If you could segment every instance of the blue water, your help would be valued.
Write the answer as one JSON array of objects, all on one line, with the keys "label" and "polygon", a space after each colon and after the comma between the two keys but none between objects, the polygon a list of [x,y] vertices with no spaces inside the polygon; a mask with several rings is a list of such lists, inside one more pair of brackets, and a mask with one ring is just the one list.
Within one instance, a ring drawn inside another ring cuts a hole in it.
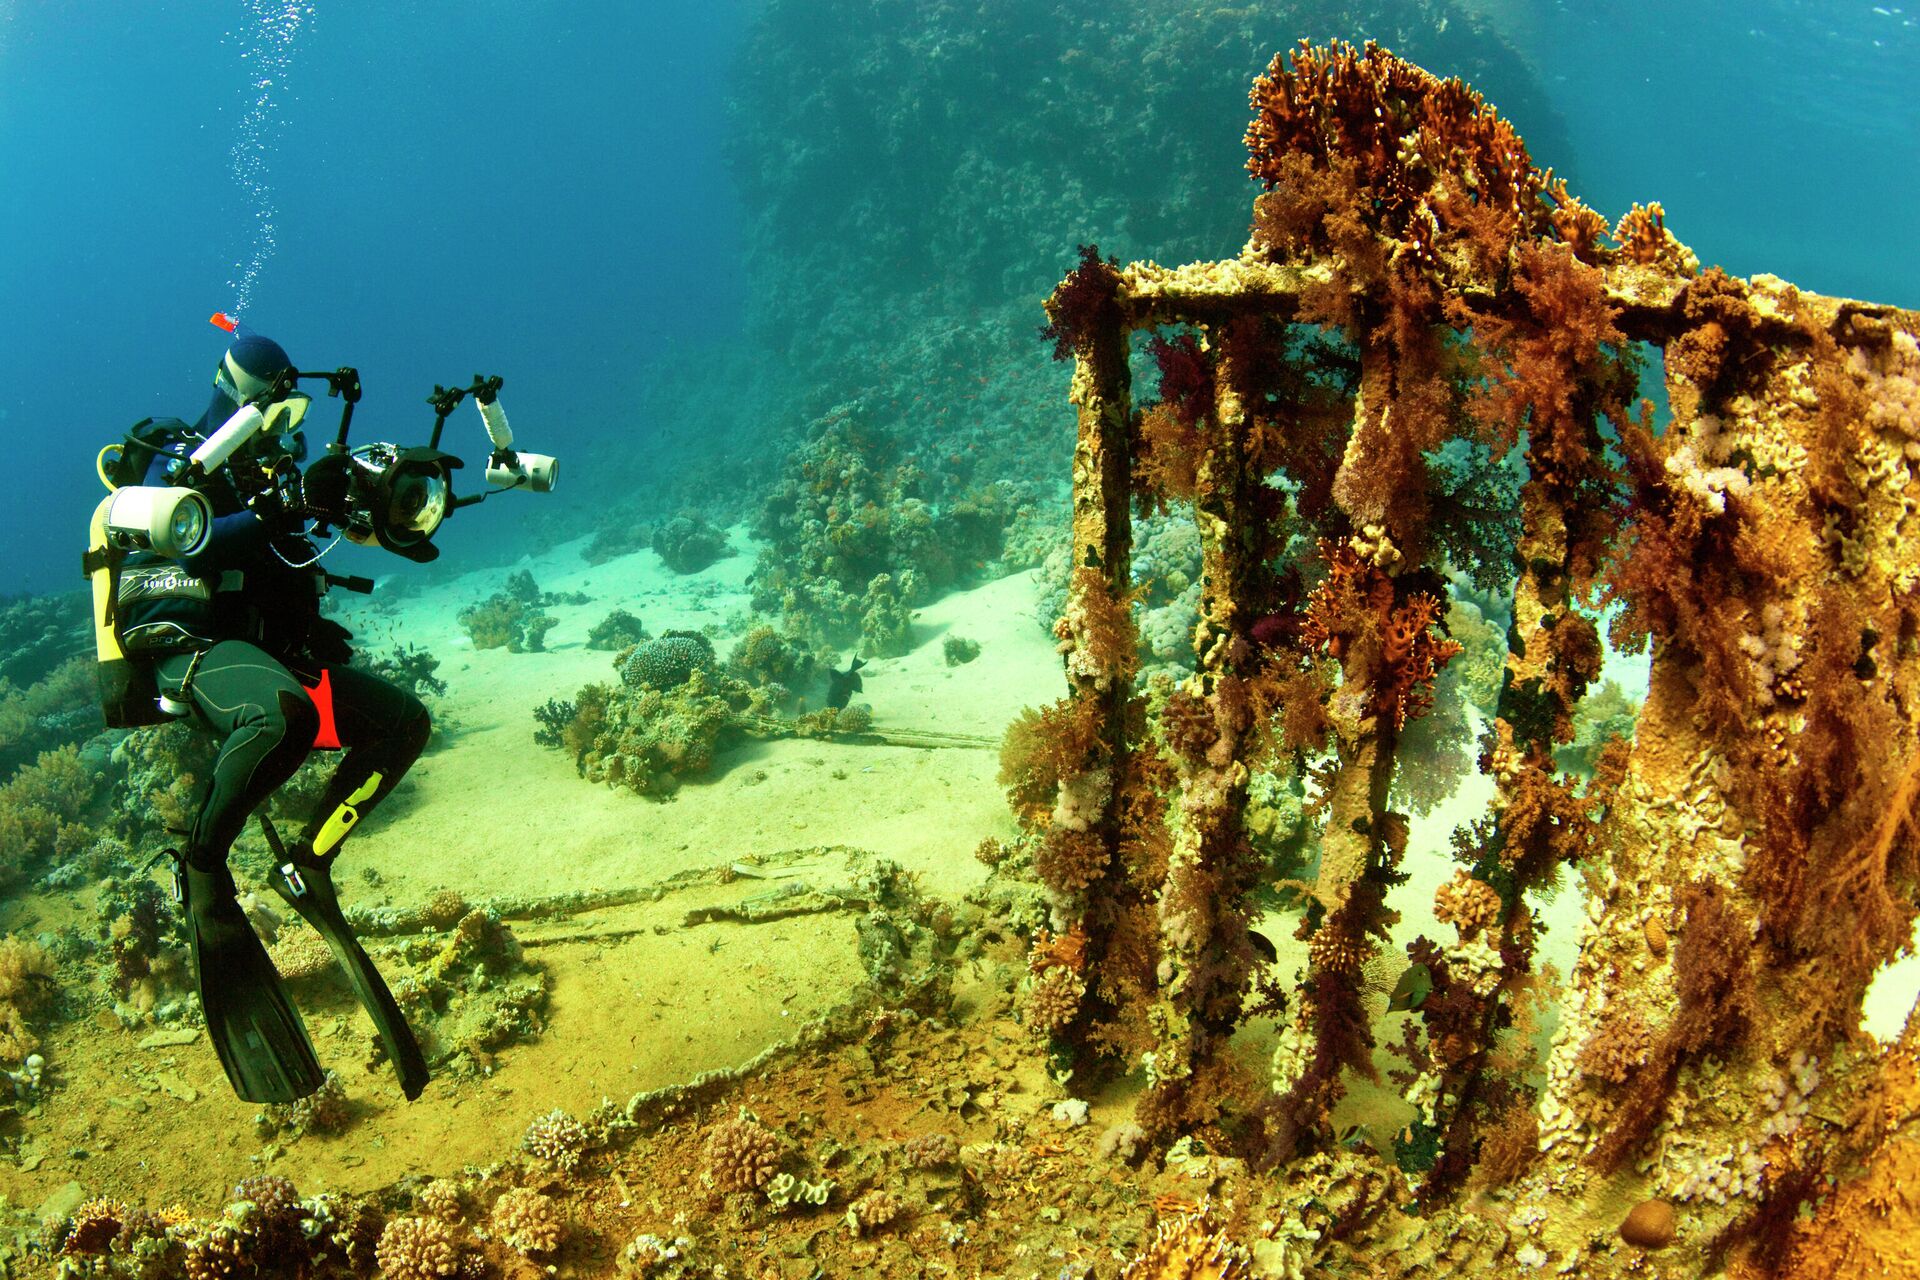
[{"label": "blue water", "polygon": [[[0,429],[7,443],[11,500],[0,504],[0,593],[76,587],[82,525],[98,493],[91,455],[145,414],[198,415],[223,338],[204,318],[245,301],[245,319],[283,342],[305,368],[357,364],[368,387],[355,438],[416,438],[429,420],[419,401],[432,384],[499,372],[521,441],[588,475],[649,428],[626,409],[650,364],[733,332],[742,312],[741,217],[722,155],[729,62],[751,16],[747,0],[680,4],[481,2],[353,6],[252,2],[17,5],[0,0]],[[1578,193],[1612,217],[1634,200],[1662,200],[1670,227],[1703,257],[1740,274],[1771,270],[1809,288],[1920,306],[1920,256],[1913,249],[1920,180],[1920,26],[1904,8],[1854,1],[1676,4],[1514,1],[1493,11],[1540,74],[1575,142],[1576,155],[1536,157],[1574,175]],[[511,532],[511,521],[460,519],[441,541],[469,555]],[[463,414],[448,442],[477,457],[478,425]],[[1217,128],[1238,136],[1245,100],[1222,101]]]},{"label": "blue water", "polygon": [[1920,219],[1920,5],[1883,0],[1685,0],[1669,5],[1631,0],[1559,0],[1525,6],[1538,26],[1519,37],[1564,115],[1577,149],[1578,194],[1612,218],[1637,201],[1662,201],[1670,229],[1702,257],[1739,276],[1768,271],[1811,290],[1920,307]]},{"label": "blue water", "polygon": [[[357,365],[367,385],[353,438],[417,440],[432,423],[422,399],[434,386],[498,372],[519,442],[586,473],[596,451],[645,426],[620,417],[646,362],[681,343],[731,331],[740,314],[739,223],[720,151],[725,67],[745,23],[737,0],[668,4],[445,3],[341,6],[320,0],[306,7],[267,128],[274,246],[254,278],[244,320],[281,341],[304,369]],[[30,483],[34,501],[0,503],[0,545],[10,548],[0,592],[76,588],[85,520],[101,491],[91,472],[98,447],[146,414],[198,417],[226,339],[206,318],[237,303],[236,272],[254,254],[259,196],[234,176],[232,154],[255,100],[255,4],[0,4],[0,415],[16,484]],[[444,540],[455,549],[501,534],[503,502],[449,523]],[[485,453],[478,417],[463,408],[446,441],[474,463]],[[380,573],[399,562],[364,553]]]}]

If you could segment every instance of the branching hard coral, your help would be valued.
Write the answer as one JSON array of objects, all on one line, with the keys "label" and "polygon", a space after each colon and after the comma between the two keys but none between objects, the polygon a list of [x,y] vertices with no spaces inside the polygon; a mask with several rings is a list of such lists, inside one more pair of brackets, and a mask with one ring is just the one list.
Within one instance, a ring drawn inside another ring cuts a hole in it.
[{"label": "branching hard coral", "polygon": [[786,1150],[780,1138],[749,1116],[744,1114],[738,1118],[721,1122],[710,1129],[705,1145],[705,1176],[710,1185],[720,1192],[754,1191],[763,1187],[775,1176]]},{"label": "branching hard coral", "polygon": [[129,1216],[126,1206],[118,1201],[102,1198],[95,1198],[82,1203],[72,1213],[69,1226],[60,1250],[63,1255],[106,1254],[121,1230],[123,1221]]},{"label": "branching hard coral", "polygon": [[1696,274],[1699,267],[1698,259],[1674,238],[1664,224],[1664,209],[1658,201],[1643,206],[1636,202],[1621,218],[1612,235],[1619,244],[1618,254],[1629,261],[1643,265],[1659,265],[1686,277]]},{"label": "branching hard coral", "polygon": [[432,1280],[459,1274],[462,1250],[460,1238],[449,1224],[435,1219],[403,1216],[392,1219],[381,1233],[377,1249],[377,1259],[382,1275],[392,1280]]},{"label": "branching hard coral", "polygon": [[850,1205],[845,1218],[849,1228],[857,1236],[868,1235],[887,1226],[900,1216],[902,1208],[899,1198],[883,1187],[866,1193]]},{"label": "branching hard coral", "polygon": [[327,1134],[344,1131],[353,1120],[353,1107],[343,1086],[334,1072],[328,1070],[320,1087],[311,1094],[290,1104],[270,1104],[257,1119],[257,1126],[264,1137],[283,1133],[295,1139],[314,1133]]},{"label": "branching hard coral", "polygon": [[427,1216],[451,1224],[458,1224],[463,1220],[465,1212],[459,1183],[451,1179],[439,1178],[428,1183],[418,1194],[417,1201],[419,1209]]},{"label": "branching hard coral", "polygon": [[1223,1227],[1215,1227],[1210,1204],[1203,1204],[1196,1210],[1161,1219],[1151,1239],[1118,1273],[1121,1280],[1250,1280],[1256,1273],[1251,1255],[1232,1240]]},{"label": "branching hard coral", "polygon": [[588,649],[617,651],[627,649],[646,639],[647,633],[643,623],[637,616],[623,608],[615,608],[591,628],[586,645]]},{"label": "branching hard coral", "polygon": [[490,1212],[489,1221],[493,1234],[512,1248],[524,1254],[549,1254],[560,1247],[565,1231],[560,1211],[553,1198],[531,1188],[512,1188],[503,1193],[495,1202]]},{"label": "branching hard coral", "polygon": [[544,649],[544,635],[557,622],[552,616],[542,612],[536,600],[533,604],[509,592],[498,592],[482,601],[463,607],[457,616],[475,648],[481,650],[504,647],[511,653],[536,652]]},{"label": "branching hard coral", "polygon": [[[574,752],[577,766],[584,777],[652,796],[670,796],[685,778],[707,774],[724,744],[739,733],[742,713],[771,711],[758,692],[743,682],[695,664],[711,657],[703,637],[672,635],[642,646],[627,662],[626,671],[645,684],[624,684],[618,690],[596,685],[580,689],[572,721],[561,735],[561,743]],[[684,651],[638,659],[663,642],[683,646]],[[652,681],[680,679],[664,689],[650,686]]]},{"label": "branching hard coral", "polygon": [[242,1180],[233,1188],[226,1217],[241,1224],[249,1236],[248,1251],[262,1269],[281,1269],[308,1261],[313,1253],[306,1235],[310,1217],[293,1182],[280,1174],[257,1174]]},{"label": "branching hard coral", "polygon": [[1027,1026],[1038,1036],[1050,1036],[1069,1025],[1078,1013],[1081,1001],[1086,992],[1085,984],[1075,971],[1062,964],[1044,969],[1029,980],[1023,1002],[1024,1018]]},{"label": "branching hard coral", "polygon": [[562,1109],[556,1109],[536,1118],[523,1135],[521,1145],[527,1152],[548,1165],[563,1172],[574,1170],[591,1144],[587,1128]]},{"label": "branching hard coral", "polygon": [[1623,1085],[1636,1076],[1647,1061],[1653,1042],[1652,1034],[1641,1016],[1629,1009],[1608,1012],[1580,1051],[1579,1064],[1581,1071],[1589,1078],[1612,1085]]},{"label": "branching hard coral", "polygon": [[950,1134],[930,1133],[917,1136],[901,1144],[899,1152],[902,1161],[909,1169],[928,1170],[948,1167],[959,1159],[959,1144]]},{"label": "branching hard coral", "polygon": [[1499,893],[1484,881],[1474,877],[1469,871],[1461,870],[1437,890],[1433,910],[1437,921],[1454,924],[1462,939],[1467,939],[1498,923],[1501,915],[1502,903]]},{"label": "branching hard coral", "polygon": [[727,672],[755,686],[777,685],[798,693],[818,679],[825,663],[820,655],[783,636],[771,626],[759,625],[749,629],[736,644],[726,660]]},{"label": "branching hard coral", "polygon": [[1055,826],[1043,835],[1034,854],[1033,867],[1043,883],[1065,896],[1081,893],[1101,877],[1110,859],[1110,850],[1104,837],[1098,832]]}]

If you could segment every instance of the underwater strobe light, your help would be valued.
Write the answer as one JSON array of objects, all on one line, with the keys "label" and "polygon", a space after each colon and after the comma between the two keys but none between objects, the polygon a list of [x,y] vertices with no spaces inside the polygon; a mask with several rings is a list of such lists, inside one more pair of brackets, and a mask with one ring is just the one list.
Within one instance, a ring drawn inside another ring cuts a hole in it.
[{"label": "underwater strobe light", "polygon": [[489,380],[477,379],[472,392],[493,448],[486,474],[487,481],[500,488],[526,487],[534,492],[550,492],[557,479],[557,459],[549,455],[515,451],[512,447],[513,435],[504,410],[498,402],[497,387]]},{"label": "underwater strobe light", "polygon": [[106,514],[107,537],[124,550],[149,550],[173,559],[193,555],[206,543],[212,515],[207,500],[194,489],[160,486],[124,486],[110,496]]}]

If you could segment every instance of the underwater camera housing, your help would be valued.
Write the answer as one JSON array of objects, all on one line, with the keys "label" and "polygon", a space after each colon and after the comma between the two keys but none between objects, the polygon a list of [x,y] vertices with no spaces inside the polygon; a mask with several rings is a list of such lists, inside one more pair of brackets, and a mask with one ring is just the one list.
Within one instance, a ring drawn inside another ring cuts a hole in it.
[{"label": "underwater camera housing", "polygon": [[347,439],[362,386],[356,369],[344,367],[330,372],[285,372],[253,402],[244,406],[199,449],[181,479],[186,485],[206,475],[249,442],[270,419],[272,407],[294,392],[299,379],[325,379],[329,396],[343,400],[339,430],[323,455],[301,472],[289,465],[278,468],[254,487],[274,490],[281,508],[312,520],[312,532],[323,535],[331,528],[358,544],[379,546],[415,562],[428,562],[439,554],[431,539],[452,511],[484,500],[490,492],[460,498],[453,493],[452,472],[464,465],[463,460],[438,448],[444,424],[460,400],[473,395],[493,447],[485,474],[497,490],[521,488],[550,493],[557,475],[558,461],[550,456],[516,451],[498,395],[502,378],[477,376],[468,388],[436,387],[427,402],[437,410],[428,444],[408,447],[384,441],[351,447]]}]

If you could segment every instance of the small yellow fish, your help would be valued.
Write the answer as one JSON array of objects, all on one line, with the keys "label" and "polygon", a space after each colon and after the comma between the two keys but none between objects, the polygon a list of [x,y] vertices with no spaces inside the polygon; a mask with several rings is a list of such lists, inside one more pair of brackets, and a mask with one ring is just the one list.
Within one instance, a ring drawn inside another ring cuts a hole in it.
[{"label": "small yellow fish", "polygon": [[1402,1011],[1418,1009],[1432,989],[1432,976],[1428,966],[1415,962],[1403,973],[1393,989],[1388,1006],[1389,1011]]}]

